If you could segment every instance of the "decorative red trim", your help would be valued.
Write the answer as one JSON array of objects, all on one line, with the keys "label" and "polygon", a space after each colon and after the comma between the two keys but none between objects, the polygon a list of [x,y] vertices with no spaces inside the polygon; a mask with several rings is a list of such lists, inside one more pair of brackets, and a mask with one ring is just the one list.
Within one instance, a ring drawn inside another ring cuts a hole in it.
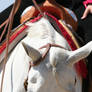
[{"label": "decorative red trim", "polygon": [[[47,13],[45,14],[49,16],[54,20],[55,20],[61,31],[63,35],[67,41],[70,46],[72,50],[76,50],[77,48],[74,42],[71,37],[62,25],[63,24],[59,24],[61,23],[53,16]],[[80,75],[84,78],[88,77],[87,76],[87,72],[88,73],[86,65],[84,60],[80,60],[79,62],[75,64],[76,72],[77,70],[78,75]]]},{"label": "decorative red trim", "polygon": [[[27,27],[25,24],[24,27],[18,31],[18,32],[14,34],[10,37],[9,44],[11,44],[17,36],[23,32]],[[1,45],[3,46],[0,46],[0,54],[5,50],[6,46],[6,42]]]}]

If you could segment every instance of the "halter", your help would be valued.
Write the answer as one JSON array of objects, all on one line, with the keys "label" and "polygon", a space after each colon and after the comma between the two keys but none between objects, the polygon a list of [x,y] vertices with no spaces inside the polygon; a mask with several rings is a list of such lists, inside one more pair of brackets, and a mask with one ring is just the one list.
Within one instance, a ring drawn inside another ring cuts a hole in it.
[{"label": "halter", "polygon": [[[30,72],[31,67],[37,66],[38,65],[44,60],[48,53],[51,47],[57,47],[67,50],[67,49],[60,45],[55,44],[51,43],[53,44],[49,43],[39,48],[39,50],[45,48],[46,48],[45,52],[43,53],[41,57],[37,60],[32,62],[30,62],[29,70]],[[27,75],[27,78],[24,83],[24,87],[27,92],[28,81],[27,83],[28,77]],[[53,65],[53,66],[54,71],[53,69],[54,76],[55,74],[56,76],[55,65]],[[58,84],[59,85],[58,81],[57,81],[57,77],[56,80]],[[24,45],[23,42],[22,44]]]}]

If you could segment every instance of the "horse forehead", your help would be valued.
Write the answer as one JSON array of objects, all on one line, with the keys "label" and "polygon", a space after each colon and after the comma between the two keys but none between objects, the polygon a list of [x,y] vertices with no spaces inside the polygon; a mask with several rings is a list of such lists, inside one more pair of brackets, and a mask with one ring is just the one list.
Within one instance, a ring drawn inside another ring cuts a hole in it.
[{"label": "horse forehead", "polygon": [[28,32],[28,36],[32,38],[30,39],[37,38],[39,39],[42,40],[41,42],[46,39],[49,41],[45,41],[49,43],[52,42],[50,43],[54,42],[55,38],[55,31],[56,31],[52,26],[47,19],[42,18],[42,19],[34,23],[33,24],[31,28],[30,25],[31,25],[29,22],[29,29],[26,31]]},{"label": "horse forehead", "polygon": [[[29,26],[29,30],[28,30],[28,33],[30,29],[32,31],[33,30],[33,31],[38,31],[39,32],[40,30],[46,30],[48,28],[48,24],[49,23],[48,20],[46,20],[45,18],[41,18],[41,19],[39,19],[38,21],[34,22],[33,24],[32,22],[27,22],[26,25]],[[39,30],[39,31],[38,30]]]},{"label": "horse forehead", "polygon": [[40,18],[40,19],[34,22],[27,22],[26,25],[31,26],[35,25],[34,26],[36,25],[45,24],[49,23],[49,20],[43,17]]}]

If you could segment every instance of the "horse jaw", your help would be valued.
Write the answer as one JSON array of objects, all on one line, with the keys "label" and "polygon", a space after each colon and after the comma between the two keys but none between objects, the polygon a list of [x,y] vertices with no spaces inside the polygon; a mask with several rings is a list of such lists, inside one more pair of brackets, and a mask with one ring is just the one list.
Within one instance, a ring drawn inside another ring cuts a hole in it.
[{"label": "horse jaw", "polygon": [[23,42],[22,43],[22,44],[28,56],[31,57],[32,61],[34,62],[40,59],[42,56],[39,51],[38,51],[30,46]]},{"label": "horse jaw", "polygon": [[76,63],[82,59],[86,58],[91,52],[92,50],[92,41],[91,41],[82,47],[74,51],[71,51],[67,54],[69,54],[69,56],[66,62],[70,65],[72,65]]}]

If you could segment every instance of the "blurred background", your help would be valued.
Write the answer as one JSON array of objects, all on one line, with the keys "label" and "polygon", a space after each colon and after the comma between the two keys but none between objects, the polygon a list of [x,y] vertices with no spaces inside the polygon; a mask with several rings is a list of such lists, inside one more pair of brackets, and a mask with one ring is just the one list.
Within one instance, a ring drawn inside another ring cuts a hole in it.
[{"label": "blurred background", "polygon": [[12,4],[13,4],[15,0],[0,0],[0,13],[7,8]]}]

